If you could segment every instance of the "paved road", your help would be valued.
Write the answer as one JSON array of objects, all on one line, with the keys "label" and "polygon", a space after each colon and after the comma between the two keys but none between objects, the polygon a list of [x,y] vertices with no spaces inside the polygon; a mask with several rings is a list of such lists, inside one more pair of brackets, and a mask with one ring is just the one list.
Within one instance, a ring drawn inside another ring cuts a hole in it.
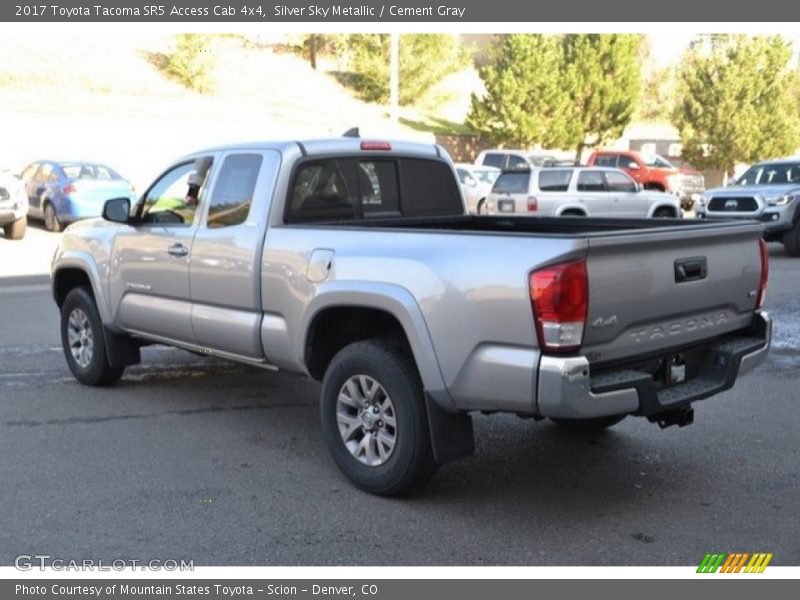
[{"label": "paved road", "polygon": [[706,551],[773,551],[775,564],[800,564],[800,452],[797,447],[800,411],[800,261],[789,259],[774,245],[768,302],[777,318],[775,351],[765,367],[741,380],[733,391],[698,404],[694,426],[663,431],[641,419],[629,419],[608,433],[584,437],[568,435],[548,424],[506,416],[476,417],[477,454],[470,460],[446,466],[422,492],[404,500],[376,498],[355,490],[338,473],[321,440],[317,416],[317,384],[290,374],[274,374],[159,347],[145,350],[143,364],[131,369],[119,385],[111,389],[84,388],[71,379],[58,346],[57,313],[40,278],[0,280],[0,564],[10,564],[18,553],[41,553],[63,558],[193,559],[197,565],[394,564],[651,565],[695,565]]}]

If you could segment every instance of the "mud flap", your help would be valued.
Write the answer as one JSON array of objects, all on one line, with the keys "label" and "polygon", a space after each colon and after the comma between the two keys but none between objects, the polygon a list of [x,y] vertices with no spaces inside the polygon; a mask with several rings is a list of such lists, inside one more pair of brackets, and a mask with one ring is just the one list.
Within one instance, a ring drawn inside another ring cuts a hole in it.
[{"label": "mud flap", "polygon": [[107,361],[112,368],[120,368],[141,363],[140,347],[127,336],[123,334],[119,334],[112,331],[104,325],[103,328],[103,334],[106,350]]},{"label": "mud flap", "polygon": [[473,426],[471,416],[464,412],[454,413],[446,411],[426,393],[425,395],[431,441],[436,462],[442,464],[471,456],[474,452],[474,443]]}]

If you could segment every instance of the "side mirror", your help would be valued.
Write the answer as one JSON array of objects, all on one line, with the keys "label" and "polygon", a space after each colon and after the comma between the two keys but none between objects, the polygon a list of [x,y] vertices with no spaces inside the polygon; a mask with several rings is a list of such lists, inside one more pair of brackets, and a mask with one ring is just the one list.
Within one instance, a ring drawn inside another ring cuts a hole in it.
[{"label": "side mirror", "polygon": [[130,214],[131,202],[129,198],[125,197],[120,197],[107,200],[104,204],[102,213],[102,217],[107,221],[119,223],[128,223],[130,219]]}]

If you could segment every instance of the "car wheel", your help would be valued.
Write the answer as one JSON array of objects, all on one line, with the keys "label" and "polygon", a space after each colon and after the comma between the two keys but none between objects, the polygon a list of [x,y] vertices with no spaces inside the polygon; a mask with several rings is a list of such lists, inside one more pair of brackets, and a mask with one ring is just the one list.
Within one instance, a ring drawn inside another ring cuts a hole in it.
[{"label": "car wheel", "polygon": [[560,427],[575,432],[582,433],[586,433],[602,431],[615,425],[625,419],[627,415],[615,415],[584,419],[576,419],[550,418],[554,423]]},{"label": "car wheel", "polygon": [[14,240],[22,240],[25,234],[27,226],[27,217],[23,217],[13,222],[3,226],[4,234],[7,239]]},{"label": "car wheel", "polygon": [[329,451],[339,467],[355,485],[369,492],[387,496],[400,494],[424,482],[434,474],[438,467],[433,455],[422,385],[411,355],[400,344],[381,339],[354,342],[336,354],[325,373],[320,398],[322,429]]},{"label": "car wheel", "polygon": [[791,230],[787,231],[784,235],[783,244],[788,255],[792,257],[800,257],[800,219]]},{"label": "car wheel", "polygon": [[675,216],[672,209],[663,207],[656,210],[653,215],[654,218],[672,218]]},{"label": "car wheel", "polygon": [[77,380],[85,385],[96,386],[107,385],[116,381],[121,377],[124,369],[111,367],[108,362],[101,322],[94,298],[87,287],[76,287],[68,293],[61,307],[61,332],[62,346],[68,366]]},{"label": "car wheel", "polygon": [[52,232],[60,232],[62,228],[61,224],[58,218],[52,203],[46,202],[44,209],[44,222],[46,230]]}]

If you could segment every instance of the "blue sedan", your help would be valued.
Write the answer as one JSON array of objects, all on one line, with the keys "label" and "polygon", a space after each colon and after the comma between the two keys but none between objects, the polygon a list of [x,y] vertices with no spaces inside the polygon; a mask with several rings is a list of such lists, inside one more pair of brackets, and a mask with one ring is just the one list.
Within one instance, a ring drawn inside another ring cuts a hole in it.
[{"label": "blue sedan", "polygon": [[114,170],[106,165],[86,162],[58,162],[46,160],[33,163],[24,169],[21,175],[29,201],[28,216],[34,218],[43,219],[47,230],[56,232],[66,225],[77,220],[101,216],[103,207],[106,200],[117,197],[129,197],[134,200],[134,191],[130,182],[122,177]]}]

